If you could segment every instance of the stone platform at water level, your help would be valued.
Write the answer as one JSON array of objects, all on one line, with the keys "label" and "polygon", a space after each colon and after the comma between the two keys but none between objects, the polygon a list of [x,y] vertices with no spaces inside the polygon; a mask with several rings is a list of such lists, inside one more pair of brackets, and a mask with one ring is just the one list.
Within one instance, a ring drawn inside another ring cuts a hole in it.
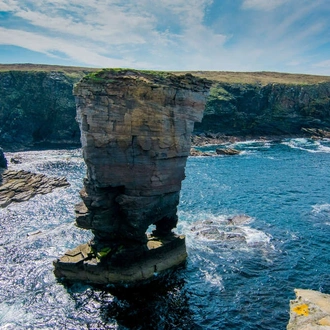
[{"label": "stone platform at water level", "polygon": [[55,275],[59,278],[64,278],[68,280],[79,280],[99,284],[133,284],[145,280],[150,279],[167,269],[180,265],[184,262],[187,256],[185,244],[185,237],[172,234],[161,238],[148,235],[148,240],[146,244],[142,246],[133,246],[129,249],[126,249],[122,246],[106,247],[97,251],[94,248],[92,243],[88,243],[80,245],[74,249],[66,252],[64,256],[54,262],[55,270]]}]

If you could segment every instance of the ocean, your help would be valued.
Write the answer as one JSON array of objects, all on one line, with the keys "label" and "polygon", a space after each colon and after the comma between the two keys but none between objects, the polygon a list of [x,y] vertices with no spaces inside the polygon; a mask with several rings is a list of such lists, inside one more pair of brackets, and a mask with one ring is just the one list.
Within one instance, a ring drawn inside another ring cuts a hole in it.
[{"label": "ocean", "polygon": [[[330,294],[330,178],[329,174],[330,154],[330,140],[315,140],[299,138],[279,141],[254,141],[238,142],[227,146],[242,150],[237,156],[189,157],[186,168],[186,177],[182,185],[180,205],[178,209],[179,223],[175,232],[186,235],[188,258],[186,264],[149,286],[132,291],[119,291],[109,287],[98,287],[83,283],[65,284],[58,282],[54,276],[52,262],[67,250],[92,238],[91,232],[74,227],[74,205],[80,201],[79,194],[86,169],[79,150],[52,150],[6,153],[7,159],[20,156],[23,164],[9,165],[13,169],[23,169],[52,176],[65,176],[72,186],[57,190],[47,195],[39,195],[24,203],[12,204],[0,211],[0,329],[222,329],[285,329],[289,319],[289,301],[294,298],[294,288],[314,289]],[[198,149],[213,152],[217,146],[206,146]]]}]

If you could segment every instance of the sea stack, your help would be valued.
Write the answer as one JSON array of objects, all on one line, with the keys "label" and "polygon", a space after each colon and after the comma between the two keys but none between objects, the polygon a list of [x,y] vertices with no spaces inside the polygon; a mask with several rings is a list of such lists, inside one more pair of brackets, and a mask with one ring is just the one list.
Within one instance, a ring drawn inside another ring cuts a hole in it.
[{"label": "sea stack", "polygon": [[[141,280],[149,279],[161,272],[184,262],[187,256],[184,236],[177,235],[172,231],[178,222],[177,209],[182,181],[185,177],[185,164],[190,151],[190,138],[195,122],[201,121],[211,82],[188,74],[180,76],[168,73],[139,71],[126,69],[105,69],[99,72],[91,74],[82,79],[74,88],[77,107],[77,119],[80,125],[83,156],[87,166],[87,173],[81,193],[82,202],[76,206],[76,223],[78,227],[92,230],[95,239],[68,252],[54,263],[56,276],[72,280],[81,280],[104,284],[112,283],[133,284]],[[154,225],[153,231],[148,227]]]}]

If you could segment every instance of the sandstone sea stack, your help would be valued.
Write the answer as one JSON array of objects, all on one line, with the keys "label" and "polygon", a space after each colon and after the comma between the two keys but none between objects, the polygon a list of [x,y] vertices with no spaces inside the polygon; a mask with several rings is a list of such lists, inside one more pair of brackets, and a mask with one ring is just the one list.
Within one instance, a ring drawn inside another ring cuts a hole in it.
[{"label": "sandstone sea stack", "polygon": [[[182,181],[185,176],[185,164],[190,151],[190,138],[195,122],[201,121],[210,85],[209,81],[189,75],[177,76],[168,73],[127,70],[105,69],[84,78],[74,89],[77,106],[77,116],[80,127],[83,156],[87,165],[87,174],[81,194],[82,202],[76,208],[76,222],[79,227],[92,230],[95,237],[91,242],[80,246],[66,254],[54,263],[56,276],[65,278],[86,280],[97,283],[115,283],[130,282],[150,278],[156,273],[182,263],[186,257],[184,237],[175,235],[172,230],[177,224],[177,208]],[[155,225],[154,232],[146,235],[149,225]]]}]

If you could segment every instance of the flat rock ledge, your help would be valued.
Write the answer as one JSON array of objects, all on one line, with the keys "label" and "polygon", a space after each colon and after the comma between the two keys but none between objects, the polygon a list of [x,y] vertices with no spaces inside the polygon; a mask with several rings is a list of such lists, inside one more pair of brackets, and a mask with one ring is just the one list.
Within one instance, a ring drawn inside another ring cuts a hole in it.
[{"label": "flat rock ledge", "polygon": [[300,289],[295,289],[296,299],[290,301],[290,319],[286,330],[330,330],[330,295],[322,293],[317,291]]},{"label": "flat rock ledge", "polygon": [[81,281],[104,285],[111,284],[133,287],[138,284],[156,277],[165,270],[178,266],[186,260],[187,254],[185,244],[185,237],[173,234],[162,238],[149,235],[147,243],[143,246],[136,247],[132,246],[128,249],[123,246],[118,246],[98,248],[91,243],[82,244],[72,250],[68,251],[61,258],[54,261],[55,275],[60,279],[72,281]]},{"label": "flat rock ledge", "polygon": [[38,194],[46,194],[52,192],[56,188],[69,186],[70,185],[65,177],[48,177],[43,174],[38,174],[27,171],[22,170],[18,171],[12,170],[4,170],[0,175],[0,207],[3,208],[7,206],[13,202],[23,202],[28,200]]}]

